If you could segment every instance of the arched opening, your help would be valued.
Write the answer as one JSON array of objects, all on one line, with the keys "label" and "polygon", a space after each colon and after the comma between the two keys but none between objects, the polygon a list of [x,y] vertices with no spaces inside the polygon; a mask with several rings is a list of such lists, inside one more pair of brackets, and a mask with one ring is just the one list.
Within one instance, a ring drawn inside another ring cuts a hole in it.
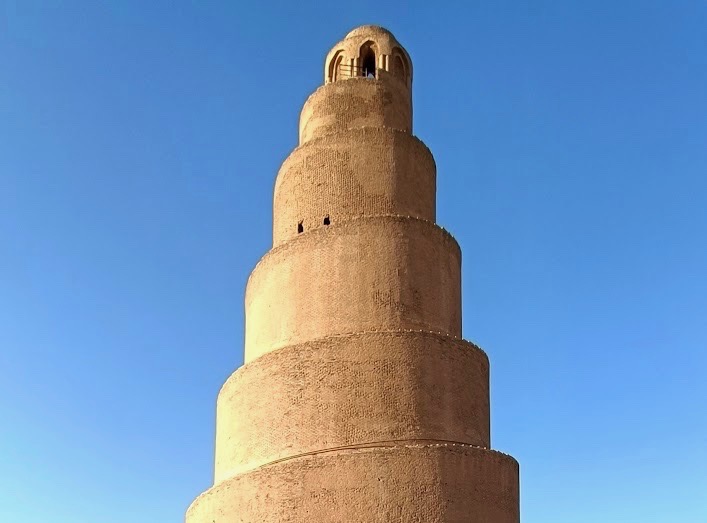
[{"label": "arched opening", "polygon": [[341,72],[341,66],[343,58],[342,50],[338,50],[333,57],[329,64],[328,73],[328,81],[331,82],[337,81],[342,75]]},{"label": "arched opening", "polygon": [[329,215],[328,215],[324,217],[323,224],[328,226],[329,224],[330,226],[330,219]]},{"label": "arched opening", "polygon": [[297,232],[298,234],[303,233],[304,229],[303,225],[303,221],[299,221],[297,227]]},{"label": "arched opening", "polygon": [[391,62],[391,73],[395,76],[399,78],[403,81],[407,83],[408,81],[408,66],[406,58],[402,54],[402,53],[398,47],[393,50],[393,54]]},{"label": "arched opening", "polygon": [[377,68],[376,53],[374,47],[374,43],[369,41],[362,46],[360,51],[359,62],[362,76],[368,78],[376,78]]},{"label": "arched opening", "polygon": [[395,71],[401,79],[405,80],[407,75],[405,65],[403,59],[400,55],[396,55],[394,61],[395,67]]},{"label": "arched opening", "polygon": [[374,78],[376,77],[376,65],[375,54],[373,50],[369,50],[363,59],[362,63],[363,77]]},{"label": "arched opening", "polygon": [[342,71],[342,67],[343,55],[338,55],[334,65],[334,72],[333,81],[337,81],[338,80],[343,76],[344,76],[345,71]]}]

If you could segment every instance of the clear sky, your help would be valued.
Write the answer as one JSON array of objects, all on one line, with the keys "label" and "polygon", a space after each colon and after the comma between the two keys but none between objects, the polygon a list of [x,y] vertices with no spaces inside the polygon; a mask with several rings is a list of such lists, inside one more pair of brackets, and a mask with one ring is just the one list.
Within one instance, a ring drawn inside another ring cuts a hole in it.
[{"label": "clear sky", "polygon": [[702,522],[707,520],[707,8],[705,1],[513,1],[388,3],[364,0],[344,3],[193,1],[0,1],[0,521],[31,523],[156,523],[180,521],[189,502],[212,482],[215,395],[225,379],[243,360],[243,287],[254,264],[269,249],[273,181],[279,165],[296,143],[298,113],[306,97],[322,82],[323,58],[331,46],[354,26],[370,22],[391,28],[414,61],[415,133],[431,147],[438,164],[438,222],[453,233],[463,249],[464,335],[487,350],[491,360],[493,445],[520,461],[523,523]]}]

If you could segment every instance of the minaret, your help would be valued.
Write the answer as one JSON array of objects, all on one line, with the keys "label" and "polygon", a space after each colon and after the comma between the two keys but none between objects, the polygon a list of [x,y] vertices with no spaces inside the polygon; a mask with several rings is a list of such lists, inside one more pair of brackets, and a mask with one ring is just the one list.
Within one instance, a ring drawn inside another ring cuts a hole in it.
[{"label": "minaret", "polygon": [[214,485],[193,502],[186,515],[186,523],[370,523],[374,522],[465,523],[519,523],[518,464],[512,457],[490,450],[489,369],[486,353],[461,337],[461,251],[453,237],[436,224],[436,168],[431,152],[412,132],[412,61],[390,32],[374,25],[355,28],[328,53],[324,69],[325,83],[306,100],[300,116],[299,143],[280,168],[274,188],[273,246],[252,271],[246,288],[245,363],[226,382],[218,395]]}]

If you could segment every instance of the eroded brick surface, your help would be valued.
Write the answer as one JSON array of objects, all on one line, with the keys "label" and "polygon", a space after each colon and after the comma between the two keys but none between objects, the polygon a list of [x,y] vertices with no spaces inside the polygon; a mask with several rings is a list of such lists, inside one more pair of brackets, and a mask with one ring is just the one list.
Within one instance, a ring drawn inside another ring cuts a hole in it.
[{"label": "eroded brick surface", "polygon": [[246,288],[245,364],[228,378],[218,395],[214,485],[195,500],[187,512],[186,523],[366,523],[379,522],[456,523],[519,523],[518,464],[513,458],[490,449],[489,362],[482,350],[461,338],[461,250],[450,234],[436,225],[436,166],[430,150],[412,134],[412,61],[390,32],[375,26],[362,26],[351,32],[326,55],[323,85],[308,98],[300,115],[300,145],[287,157],[277,176],[274,194],[273,247],[253,269]]}]

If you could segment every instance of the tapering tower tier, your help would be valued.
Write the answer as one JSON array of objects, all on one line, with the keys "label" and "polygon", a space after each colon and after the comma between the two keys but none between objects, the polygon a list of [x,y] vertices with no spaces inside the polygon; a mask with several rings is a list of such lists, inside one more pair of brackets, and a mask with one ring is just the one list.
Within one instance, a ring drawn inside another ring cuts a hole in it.
[{"label": "tapering tower tier", "polygon": [[364,26],[351,32],[328,53],[325,63],[325,83],[305,103],[300,116],[300,144],[285,161],[280,170],[275,184],[273,244],[277,245],[301,232],[322,226],[325,219],[334,222],[367,215],[392,215],[411,216],[435,222],[435,164],[431,153],[423,143],[412,135],[412,64],[406,51],[387,30],[374,26]]},{"label": "tapering tower tier", "polygon": [[436,166],[430,150],[412,134],[412,63],[407,52],[389,31],[377,26],[362,26],[350,32],[328,52],[324,66],[324,84],[307,99],[300,115],[299,144],[283,163],[275,181],[273,209],[273,246],[252,271],[246,287],[245,364],[228,379],[218,395],[214,486],[196,499],[185,516],[187,523],[339,522],[519,523],[518,463],[509,456],[490,450],[489,360],[481,349],[461,338],[461,250],[452,236],[436,224]]}]

